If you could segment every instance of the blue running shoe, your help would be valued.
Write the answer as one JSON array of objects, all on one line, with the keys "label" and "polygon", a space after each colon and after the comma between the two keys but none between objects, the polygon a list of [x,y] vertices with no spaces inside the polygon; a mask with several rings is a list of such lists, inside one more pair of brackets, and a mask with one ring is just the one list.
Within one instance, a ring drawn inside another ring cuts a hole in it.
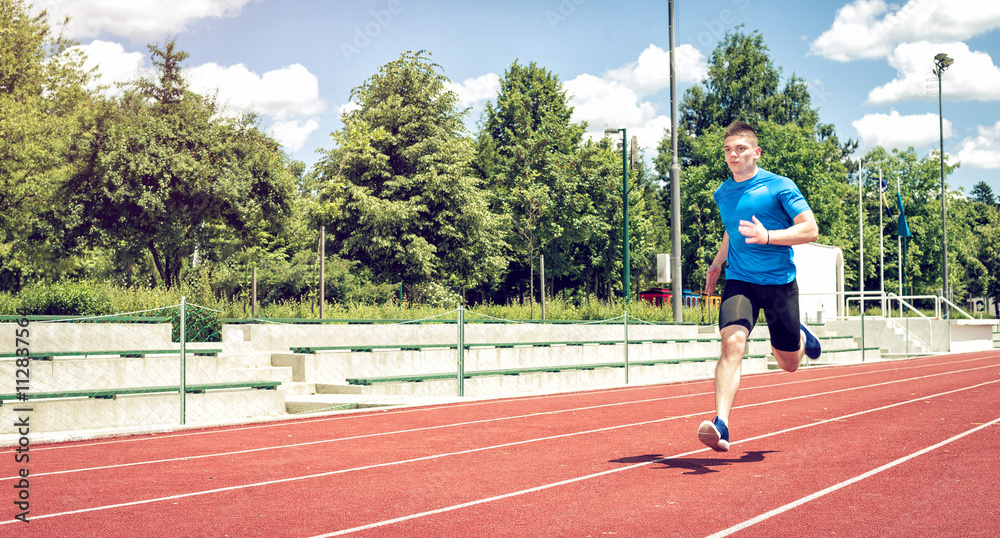
[{"label": "blue running shoe", "polygon": [[711,421],[706,421],[702,422],[698,430],[698,438],[702,443],[716,451],[725,452],[729,450],[729,431],[725,422],[717,416]]},{"label": "blue running shoe", "polygon": [[821,353],[821,344],[816,336],[805,324],[801,324],[801,329],[805,335],[805,354],[811,359],[817,359]]}]

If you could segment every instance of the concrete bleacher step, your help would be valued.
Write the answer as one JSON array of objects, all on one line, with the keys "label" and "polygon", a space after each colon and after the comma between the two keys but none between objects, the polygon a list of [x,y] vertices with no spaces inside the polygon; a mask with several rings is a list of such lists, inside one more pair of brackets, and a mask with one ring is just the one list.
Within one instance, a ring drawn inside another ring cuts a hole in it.
[{"label": "concrete bleacher step", "polygon": [[288,367],[265,366],[259,367],[240,367],[227,369],[228,374],[224,379],[235,381],[280,381],[283,385],[292,382],[292,368]]},{"label": "concrete bleacher step", "polygon": [[314,394],[362,394],[364,387],[359,385],[346,384],[334,384],[316,383]]},{"label": "concrete bleacher step", "polygon": [[281,387],[287,397],[316,394],[317,390],[317,386],[315,383],[295,382],[287,382],[282,383]]},{"label": "concrete bleacher step", "polygon": [[[48,433],[68,431],[141,428],[180,423],[180,397],[177,390],[181,376],[181,354],[171,352],[127,353],[131,350],[92,351],[82,352],[71,349],[68,354],[30,360],[31,383],[28,395],[32,410],[32,433]],[[285,393],[280,385],[292,380],[292,368],[270,366],[268,353],[253,361],[235,360],[223,353],[199,354],[199,350],[220,348],[218,343],[188,345],[183,370],[189,391],[185,399],[185,423],[222,423],[285,415]],[[0,435],[13,433],[15,402],[7,402],[0,409],[3,420]],[[279,382],[278,390],[264,390],[250,387],[249,382]],[[0,393],[11,394],[17,389],[11,383],[0,381]],[[13,360],[0,361],[0,373],[16,367]],[[13,381],[15,377],[12,371],[2,379]],[[212,387],[203,392],[199,387]]]},{"label": "concrete bleacher step", "polygon": [[[120,395],[109,399],[96,398],[44,399],[31,400],[31,434],[87,430],[121,430],[175,426],[180,423],[179,395],[175,393]],[[285,415],[285,394],[280,390],[237,389],[188,394],[185,399],[186,424],[214,424]],[[7,404],[0,407],[0,435],[16,434],[15,405]]]},{"label": "concrete bleacher step", "polygon": [[[49,360],[33,360],[31,366],[31,390],[38,392],[52,392],[116,387],[121,388],[179,384],[181,372],[180,353],[176,355],[161,354],[132,357],[111,356],[59,357]],[[187,383],[198,384],[253,381],[291,381],[292,372],[290,368],[275,367],[270,365],[250,368],[241,366],[233,367],[228,357],[224,355],[207,356],[187,353],[184,369]],[[5,361],[0,366],[0,375],[10,369],[10,375],[4,375],[0,383],[0,393],[11,393],[15,391],[14,382],[13,361]]]},{"label": "concrete bleacher step", "polygon": [[[621,367],[598,367],[591,369],[570,369],[489,375],[475,375],[464,379],[464,395],[468,397],[484,397],[584,390],[625,385],[625,368]],[[457,373],[455,377],[417,381],[374,382],[368,385],[317,385],[317,393],[321,387],[330,396],[349,396],[376,397],[380,396],[433,397],[456,396],[458,392]],[[630,364],[628,384],[639,385],[713,378],[716,360],[697,361],[644,365]],[[766,360],[762,357],[744,359],[744,373],[766,371]]]},{"label": "concrete bleacher step", "polygon": [[286,398],[285,407],[285,412],[290,415],[298,415],[314,413],[326,413],[340,411],[396,406],[403,404],[413,404],[413,401],[404,401],[399,398],[379,398],[363,395],[335,394],[313,394],[311,395],[294,395]]},{"label": "concrete bleacher step", "polygon": [[[456,349],[404,350],[381,349],[374,351],[317,351],[313,353],[272,353],[271,365],[292,368],[292,381],[340,384],[351,378],[383,377],[426,374],[433,372],[447,372],[456,368]],[[464,358],[466,371],[523,369],[542,367],[569,367],[589,364],[624,363],[624,344],[600,345],[596,344],[570,345],[557,344],[543,347],[529,345],[509,347],[476,346],[468,350]],[[657,343],[633,341],[629,347],[630,361],[635,363],[659,360],[667,357],[680,360],[714,358],[718,355],[718,339],[692,338],[688,340],[666,343]],[[767,349],[765,344],[754,342],[750,347],[750,355],[762,355]]]}]

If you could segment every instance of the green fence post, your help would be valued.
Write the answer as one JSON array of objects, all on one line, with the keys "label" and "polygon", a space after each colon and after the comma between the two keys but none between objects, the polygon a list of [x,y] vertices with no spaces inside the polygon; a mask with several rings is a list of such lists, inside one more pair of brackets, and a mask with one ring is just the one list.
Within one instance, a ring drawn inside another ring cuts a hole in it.
[{"label": "green fence post", "polygon": [[457,339],[458,343],[457,348],[458,392],[458,396],[464,397],[464,353],[465,349],[464,336],[464,308],[460,305],[457,311],[457,322],[458,332]]},{"label": "green fence post", "polygon": [[624,353],[625,377],[625,385],[629,384],[629,346],[628,323],[628,313],[625,309],[624,318],[624,333],[625,339],[624,346],[625,344]]},{"label": "green fence post", "polygon": [[865,313],[862,307],[861,314],[861,334],[862,358],[862,362],[865,362]]},{"label": "green fence post", "polygon": [[180,357],[180,424],[184,426],[186,419],[186,330],[185,319],[186,315],[185,308],[185,298],[183,295],[180,300],[180,322],[179,320]]}]

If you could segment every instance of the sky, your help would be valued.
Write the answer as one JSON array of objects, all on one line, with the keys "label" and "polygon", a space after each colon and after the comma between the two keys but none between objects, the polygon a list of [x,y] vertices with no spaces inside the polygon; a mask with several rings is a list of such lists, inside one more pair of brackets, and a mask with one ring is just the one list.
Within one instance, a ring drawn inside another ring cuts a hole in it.
[{"label": "sky", "polygon": [[[602,136],[606,127],[626,128],[650,158],[670,127],[668,0],[516,0],[487,2],[444,0],[34,0],[35,9],[47,8],[52,21],[71,16],[64,34],[78,41],[109,92],[116,92],[114,83],[133,79],[150,66],[148,47],[175,37],[178,48],[191,54],[184,66],[193,89],[214,92],[231,113],[251,109],[260,114],[263,127],[282,144],[291,157],[312,166],[323,150],[335,147],[330,134],[342,129],[341,113],[351,106],[350,92],[404,52],[426,50],[469,110],[466,124],[473,135],[488,101],[495,101],[500,78],[514,61],[524,66],[532,62],[556,75],[567,91],[576,121],[588,123],[588,136]],[[940,147],[939,106],[933,56],[946,52],[955,62],[942,76],[944,147],[950,161],[959,160],[962,167],[947,179],[950,187],[968,191],[982,181],[1000,195],[1000,3],[993,0],[766,0],[675,0],[675,50],[678,99],[706,76],[708,56],[728,31],[760,32],[783,79],[795,75],[807,82],[822,122],[834,124],[839,139],[860,142],[859,156],[872,147],[914,148],[921,157]]]}]

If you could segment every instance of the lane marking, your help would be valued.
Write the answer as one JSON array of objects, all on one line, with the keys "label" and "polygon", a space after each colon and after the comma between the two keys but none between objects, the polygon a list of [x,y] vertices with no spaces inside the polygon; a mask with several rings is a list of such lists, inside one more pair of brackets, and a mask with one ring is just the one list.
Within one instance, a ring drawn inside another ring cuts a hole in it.
[{"label": "lane marking", "polygon": [[[152,460],[38,473],[32,476],[39,477],[131,467],[200,459],[248,454],[273,450],[282,450],[338,442],[411,433],[521,419],[575,412],[619,406],[662,401],[714,394],[705,392],[613,403],[558,410],[516,415],[417,428],[381,432],[329,439],[279,445],[208,454],[182,456]],[[979,370],[994,367],[990,365],[938,373],[868,385],[762,402],[736,407],[742,408],[779,403],[796,399],[814,397],[899,383]],[[711,413],[710,411],[703,411],[688,415],[677,416],[670,419],[685,418]],[[0,482],[16,480],[20,477],[16,476],[0,477]],[[755,388],[769,388],[780,385],[805,382],[804,380]],[[625,427],[644,424],[644,423],[622,425]],[[589,430],[579,434],[591,433]]]},{"label": "lane marking", "polygon": [[897,466],[956,441],[990,426],[1000,423],[1000,417],[994,420],[913,453],[857,476],[765,513],[724,530],[709,536],[708,538],[719,538],[727,536],[790,510],[848,486],[871,477],[879,473]]},{"label": "lane marking", "polygon": [[[86,443],[61,442],[52,446],[42,446],[32,449],[36,451],[61,450],[92,447],[113,444],[162,440],[171,440],[176,438],[235,432],[266,428],[295,427],[304,424],[382,417],[407,413],[442,410],[490,404],[561,398],[577,396],[581,393],[559,393],[529,396],[497,398],[465,403],[459,402],[439,405],[417,406],[399,409],[296,420],[290,419],[250,426],[224,427],[206,430],[175,433],[169,432],[158,434],[135,434],[142,436],[137,436]],[[886,369],[877,369],[868,371],[830,376],[804,380],[798,380],[754,387],[745,387],[744,390],[753,390],[865,375],[884,373]],[[662,390],[663,384],[603,389],[591,392],[611,393],[651,390]],[[896,368],[896,370],[912,370],[940,366],[936,361],[926,364],[912,364],[918,361],[933,360],[943,356],[910,358],[905,368]],[[858,367],[889,364],[890,363],[859,363],[853,364],[835,365],[839,368]],[[991,356],[955,360],[951,365],[995,358]],[[780,375],[782,372],[770,371],[744,376],[748,378]],[[8,452],[13,453],[16,447],[9,446],[0,448],[6,448]],[[641,400],[634,402],[623,402],[619,404],[636,403],[643,403],[647,400]],[[712,381],[708,379],[695,381],[693,383]],[[704,395],[700,393],[688,396]]]},{"label": "lane marking", "polygon": [[[302,424],[379,417],[416,412],[429,411],[507,402],[572,397],[581,393],[559,393],[517,397],[508,397],[470,402],[460,402],[445,404],[409,407],[405,409],[396,409],[299,420],[290,419],[250,426],[243,425],[235,427],[218,427],[202,431],[193,431],[177,433],[169,432],[158,434],[135,434],[142,436],[114,439],[87,443],[61,442],[52,446],[41,446],[33,449],[34,451],[61,450],[92,447],[112,444],[177,439],[175,438],[244,431],[258,429],[284,427],[295,427]],[[743,391],[775,387],[880,373],[885,373],[887,368],[804,380],[799,380],[755,387],[744,387]],[[664,384],[608,388],[594,392],[606,393],[657,389],[661,389]],[[834,364],[838,368],[846,368],[893,364],[889,362]],[[941,363],[932,362],[928,364],[906,364],[907,368],[896,368],[897,371],[941,366]],[[953,361],[951,365],[997,358],[989,355]],[[747,378],[778,375],[783,372],[769,371],[743,376]],[[937,359],[948,355],[917,357],[906,360],[914,362]],[[2,448],[13,454],[16,447],[8,446]],[[713,381],[710,379],[691,382],[696,383]]]},{"label": "lane marking", "polygon": [[[711,450],[707,447],[702,449],[631,465],[626,467],[615,469],[513,492],[459,504],[424,512],[409,515],[325,534],[313,536],[312,538],[324,538],[342,535],[380,527],[419,518],[513,497],[596,478],[614,473],[638,468],[655,463],[664,463],[669,460],[681,458]],[[882,407],[846,415],[818,423],[808,424],[743,440],[742,442],[776,436],[790,431],[812,427],[821,424],[860,415],[884,410],[910,403],[914,403],[924,399],[925,397],[904,402],[899,402]],[[943,396],[1000,382],[996,380],[933,395],[931,398]],[[982,426],[972,431],[981,429],[986,426]]]},{"label": "lane marking", "polygon": [[[292,482],[378,468],[436,459],[448,456],[461,455],[542,441],[600,432],[697,416],[693,413],[688,415],[658,419],[631,424],[613,426],[586,431],[562,434],[539,439],[525,440],[497,445],[391,462],[386,462],[359,467],[221,488],[178,494],[169,496],[34,516],[32,520],[37,520],[141,505],[224,492]],[[705,448],[675,455],[548,484],[487,498],[365,525],[321,536],[334,536],[382,526],[513,497],[582,481],[691,455],[710,450]],[[762,439],[795,430],[802,429],[920,401],[956,393],[1000,382],[999,379],[936,394],[837,417],[818,423],[812,423],[751,438],[744,441]],[[814,396],[806,395],[773,401],[773,403],[797,400]],[[16,520],[0,521],[0,525],[20,523]],[[753,407],[762,404],[751,404],[743,407]],[[842,389],[834,392],[842,392],[851,389]],[[934,374],[930,377],[944,374]]]}]

